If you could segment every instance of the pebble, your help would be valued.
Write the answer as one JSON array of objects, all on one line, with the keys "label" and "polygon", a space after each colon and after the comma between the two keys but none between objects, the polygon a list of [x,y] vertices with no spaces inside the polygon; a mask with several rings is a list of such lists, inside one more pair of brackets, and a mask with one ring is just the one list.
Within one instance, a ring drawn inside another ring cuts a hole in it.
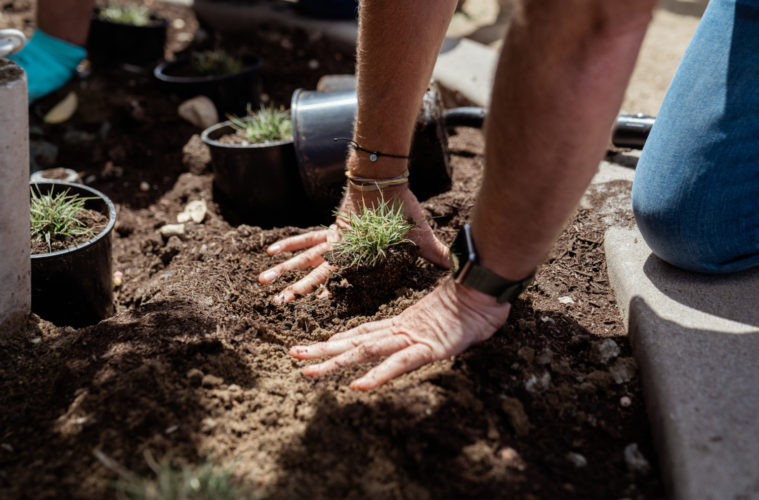
[{"label": "pebble", "polygon": [[575,304],[575,302],[573,298],[569,296],[563,296],[558,299],[558,302],[562,304]]},{"label": "pebble", "polygon": [[631,472],[635,472],[643,474],[647,474],[650,470],[650,464],[640,451],[637,443],[631,443],[624,448],[624,456],[627,467]]},{"label": "pebble", "polygon": [[566,458],[577,468],[581,468],[586,467],[588,463],[586,458],[581,454],[574,452],[568,452]]},{"label": "pebble", "polygon": [[123,273],[119,271],[117,271],[113,273],[113,286],[117,288],[123,285]]},{"label": "pebble", "polygon": [[607,364],[614,359],[620,354],[620,348],[618,344],[612,339],[605,339],[597,345],[597,349],[599,360],[602,364]]},{"label": "pebble", "polygon": [[162,226],[159,231],[161,235],[168,238],[172,236],[185,236],[185,224],[167,224]]},{"label": "pebble", "polygon": [[150,185],[148,182],[144,181],[141,181],[139,187],[140,191],[145,192],[149,191],[150,189]]},{"label": "pebble", "polygon": [[315,70],[319,69],[320,65],[319,61],[315,59],[312,59],[308,61],[308,65],[309,69],[314,70]]},{"label": "pebble", "polygon": [[521,457],[517,451],[513,448],[509,447],[506,447],[501,449],[498,453],[499,457],[506,462],[507,466],[508,466],[517,470],[522,471],[526,469],[526,465]]},{"label": "pebble", "polygon": [[551,377],[548,372],[545,372],[538,377],[534,373],[528,378],[524,385],[526,390],[531,393],[540,393],[545,391],[550,387]]},{"label": "pebble", "polygon": [[204,129],[219,122],[219,118],[218,113],[214,104],[208,97],[200,95],[192,98],[181,103],[177,110],[180,117],[192,124],[200,128]]},{"label": "pebble", "polygon": [[178,430],[178,426],[177,425],[173,425],[165,429],[165,434],[171,434]]},{"label": "pebble", "polygon": [[626,396],[622,396],[620,399],[619,403],[622,407],[626,408],[631,406],[632,402],[630,397]]},{"label": "pebble", "polygon": [[30,340],[31,343],[36,345],[41,343],[42,339],[41,337],[35,337],[31,339]]},{"label": "pebble", "polygon": [[0,446],[2,449],[11,453],[13,453],[14,449],[13,448],[10,444],[4,443],[3,442]]},{"label": "pebble", "polygon": [[188,222],[191,220],[197,223],[202,223],[207,213],[207,205],[205,200],[195,200],[188,203],[180,214],[177,215],[177,222],[182,223]]}]

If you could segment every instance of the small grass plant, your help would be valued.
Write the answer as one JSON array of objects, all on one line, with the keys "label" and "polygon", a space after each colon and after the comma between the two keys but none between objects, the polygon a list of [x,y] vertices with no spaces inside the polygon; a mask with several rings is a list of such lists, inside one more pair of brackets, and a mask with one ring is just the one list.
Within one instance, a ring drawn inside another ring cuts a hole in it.
[{"label": "small grass plant", "polygon": [[373,266],[387,256],[387,250],[391,247],[411,242],[407,237],[408,233],[415,227],[414,223],[408,221],[404,215],[402,203],[391,203],[381,198],[376,205],[368,208],[365,204],[360,211],[350,213],[347,218],[351,227],[341,232],[342,239],[334,245],[333,250],[337,256],[347,256],[352,263],[348,267],[364,265]]},{"label": "small grass plant", "polygon": [[68,237],[74,237],[84,235],[89,236],[94,235],[94,231],[82,222],[81,217],[87,201],[95,198],[69,194],[69,189],[55,194],[52,188],[46,193],[42,193],[32,185],[31,190],[30,221],[30,234],[31,240],[46,243],[49,251],[52,251],[52,245],[54,241],[61,241]]},{"label": "small grass plant", "polygon": [[228,116],[237,135],[254,144],[261,144],[291,139],[293,134],[291,117],[289,111],[262,106],[258,111],[254,111],[248,106],[248,115],[242,118],[234,116]]},{"label": "small grass plant", "polygon": [[219,49],[217,50],[209,50],[197,52],[193,52],[191,56],[191,65],[194,72],[201,76],[223,75],[235,73],[241,71],[244,65],[241,59],[230,54],[223,50]]},{"label": "small grass plant", "polygon": [[216,466],[209,461],[197,467],[192,467],[185,465],[177,468],[166,462],[150,465],[155,474],[155,478],[139,478],[129,474],[129,479],[123,479],[113,485],[119,493],[118,497],[125,500],[250,500],[256,499],[232,478],[232,467],[223,468]]},{"label": "small grass plant", "polygon": [[99,17],[104,20],[115,23],[137,26],[146,26],[150,21],[150,14],[147,8],[142,5],[131,5],[117,6],[109,5],[99,11]]}]

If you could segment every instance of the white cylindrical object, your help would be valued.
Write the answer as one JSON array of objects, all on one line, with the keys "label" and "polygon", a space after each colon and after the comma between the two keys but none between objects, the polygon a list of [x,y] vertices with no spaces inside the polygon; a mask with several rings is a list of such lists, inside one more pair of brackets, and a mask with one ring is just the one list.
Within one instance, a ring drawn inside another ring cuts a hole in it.
[{"label": "white cylindrical object", "polygon": [[29,219],[29,144],[27,86],[26,74],[17,64],[0,58],[0,336],[11,328],[13,323],[23,320],[31,311],[31,272]]}]

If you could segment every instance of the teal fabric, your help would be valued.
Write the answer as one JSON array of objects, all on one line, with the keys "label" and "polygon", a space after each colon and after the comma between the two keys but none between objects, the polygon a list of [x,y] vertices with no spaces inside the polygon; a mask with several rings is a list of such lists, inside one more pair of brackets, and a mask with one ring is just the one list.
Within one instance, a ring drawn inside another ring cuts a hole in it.
[{"label": "teal fabric", "polygon": [[29,101],[30,103],[58,89],[68,82],[75,73],[78,65],[86,57],[86,50],[82,47],[67,42],[49,35],[37,29],[28,43],[21,51],[8,57],[24,69],[27,75]]}]

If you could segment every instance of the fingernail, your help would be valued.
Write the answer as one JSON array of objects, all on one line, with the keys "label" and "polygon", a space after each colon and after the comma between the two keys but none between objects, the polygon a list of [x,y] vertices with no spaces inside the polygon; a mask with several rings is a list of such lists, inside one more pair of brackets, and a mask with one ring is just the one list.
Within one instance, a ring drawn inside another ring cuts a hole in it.
[{"label": "fingernail", "polygon": [[274,253],[280,251],[281,248],[279,244],[275,243],[275,244],[270,245],[267,250],[270,253]]},{"label": "fingernail", "polygon": [[275,271],[267,271],[263,273],[262,273],[261,277],[264,281],[269,282],[273,281],[278,277],[278,273]]}]

